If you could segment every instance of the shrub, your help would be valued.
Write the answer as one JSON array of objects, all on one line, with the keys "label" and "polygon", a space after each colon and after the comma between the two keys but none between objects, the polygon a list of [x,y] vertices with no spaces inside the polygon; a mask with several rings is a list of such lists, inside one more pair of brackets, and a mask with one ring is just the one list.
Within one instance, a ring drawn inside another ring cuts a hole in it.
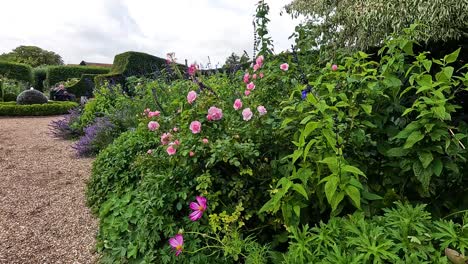
[{"label": "shrub", "polygon": [[0,76],[11,80],[24,81],[30,83],[32,82],[32,69],[29,65],[18,63],[0,61]]},{"label": "shrub", "polygon": [[77,66],[49,66],[47,72],[46,86],[49,87],[72,78],[80,78],[84,74],[104,74],[109,72],[109,68],[99,67]]},{"label": "shrub", "polygon": [[84,134],[73,146],[76,152],[79,157],[90,156],[96,154],[100,150],[105,148],[109,144],[113,141],[114,137],[115,130],[115,126],[111,123],[109,119],[105,117],[100,118],[96,118],[93,124],[90,125],[84,129]]},{"label": "shrub", "polygon": [[17,104],[23,105],[36,104],[44,104],[48,102],[48,100],[46,96],[41,92],[32,88],[24,91],[19,94],[16,100]]},{"label": "shrub", "polygon": [[0,103],[0,116],[39,116],[56,115],[65,114],[71,109],[78,106],[78,104],[74,102],[49,102],[45,104],[20,105],[17,105],[16,102],[9,102],[7,103]]},{"label": "shrub", "polygon": [[44,91],[44,81],[46,80],[47,76],[47,67],[36,67],[38,68],[34,68],[32,72],[33,74],[33,87],[38,90],[40,91]]},{"label": "shrub", "polygon": [[93,91],[95,86],[94,83],[94,77],[98,75],[96,74],[83,74],[79,80],[79,81],[72,85],[68,86],[66,86],[67,91],[68,91],[73,94],[78,98],[82,96],[92,97],[93,95]]},{"label": "shrub", "polygon": [[16,102],[17,96],[16,94],[9,92],[8,92],[3,95],[3,101],[6,102],[14,102],[12,101]]},{"label": "shrub", "polygon": [[50,130],[54,136],[55,137],[57,138],[68,139],[74,138],[80,134],[80,131],[78,131],[71,125],[78,120],[81,113],[81,109],[78,107],[69,110],[67,115],[65,115],[62,119],[50,121],[52,122],[49,125]]}]

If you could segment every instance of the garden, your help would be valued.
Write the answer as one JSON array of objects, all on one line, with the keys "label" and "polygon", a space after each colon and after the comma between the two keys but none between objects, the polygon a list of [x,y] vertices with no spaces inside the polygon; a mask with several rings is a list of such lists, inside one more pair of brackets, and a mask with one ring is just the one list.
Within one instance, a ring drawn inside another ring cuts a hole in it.
[{"label": "garden", "polygon": [[[203,69],[196,63],[188,65],[179,64],[173,53],[163,59],[141,53],[131,52],[116,55],[112,69],[58,66],[47,68],[43,81],[46,87],[62,86],[74,96],[63,102],[48,101],[39,91],[27,89],[12,102],[0,103],[0,115],[68,114],[49,123],[54,137],[70,140],[75,154],[80,158],[94,157],[90,178],[86,183],[86,204],[100,223],[95,241],[100,263],[449,263],[460,264],[468,262],[468,118],[468,54],[465,36],[456,30],[468,28],[466,15],[450,9],[451,19],[438,18],[432,23],[421,14],[400,24],[393,24],[394,14],[387,10],[381,17],[366,11],[366,5],[351,9],[321,1],[295,0],[285,8],[291,16],[310,16],[291,36],[295,43],[289,51],[275,53],[268,26],[269,5],[262,0],[257,4],[255,18],[255,43],[253,59],[236,63],[220,69]],[[35,93],[49,109],[40,110],[36,104],[21,104],[25,93]],[[11,78],[2,82],[3,102],[14,94]],[[442,13],[449,3],[427,8]],[[31,79],[16,76],[16,87]],[[79,97],[86,99],[78,105]]]}]

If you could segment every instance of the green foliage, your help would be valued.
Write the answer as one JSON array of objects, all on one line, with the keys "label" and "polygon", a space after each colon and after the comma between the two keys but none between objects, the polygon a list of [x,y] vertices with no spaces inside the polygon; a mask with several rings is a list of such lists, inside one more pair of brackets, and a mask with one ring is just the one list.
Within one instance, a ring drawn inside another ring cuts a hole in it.
[{"label": "green foliage", "polygon": [[51,51],[44,50],[38,47],[34,46],[19,46],[10,52],[5,54],[0,55],[0,60],[4,60],[19,63],[23,63],[31,66],[32,67],[37,67],[47,65],[63,65],[63,61],[61,56]]},{"label": "green foliage", "polygon": [[109,72],[109,68],[100,67],[78,66],[52,66],[48,68],[47,73],[47,77],[45,85],[48,87],[52,86],[60,82],[62,82],[72,78],[80,78],[84,74],[104,74]]},{"label": "green foliage", "polygon": [[268,34],[268,24],[270,20],[267,16],[269,12],[269,6],[264,0],[260,0],[257,4],[257,7],[255,17],[255,24],[256,33],[255,31],[257,37],[255,43],[255,51],[258,51],[258,55],[271,55],[273,48],[273,42],[271,38],[267,36]]},{"label": "green foliage", "polygon": [[38,90],[40,91],[44,91],[44,81],[46,80],[47,76],[47,67],[37,67],[32,70],[33,78],[33,87]]},{"label": "green foliage", "polygon": [[73,94],[77,97],[84,96],[91,97],[93,94],[94,86],[95,88],[94,81],[94,77],[98,75],[96,74],[83,74],[79,80],[75,83],[72,85],[66,85],[66,87],[67,91]]},{"label": "green foliage", "polygon": [[421,31],[413,35],[418,41],[426,41],[439,42],[466,38],[466,31],[468,27],[468,16],[466,12],[468,5],[467,1],[447,0],[419,1],[415,0],[372,0],[356,1],[352,0],[338,1],[316,0],[295,0],[285,8],[294,15],[303,14],[308,20],[309,33],[312,39],[322,45],[330,45],[334,47],[353,47],[357,49],[364,49],[381,45],[382,41],[393,33],[403,33],[404,29],[417,22],[426,25]]},{"label": "green foliage", "polygon": [[20,105],[15,102],[6,102],[4,103],[0,103],[0,116],[37,116],[58,115],[65,114],[71,109],[79,105],[74,102],[49,102],[45,104]]},{"label": "green foliage", "polygon": [[47,97],[41,92],[37,90],[31,88],[22,92],[18,95],[16,100],[17,104],[21,105],[40,104],[46,104],[48,101]]},{"label": "green foliage", "polygon": [[233,52],[230,56],[226,58],[225,65],[224,63],[223,68],[229,68],[237,66],[235,65],[240,65],[248,63],[250,59],[247,53],[245,52],[243,53],[241,57],[240,57],[236,54]]},{"label": "green foliage", "polygon": [[443,250],[448,247],[454,248],[462,252],[467,252],[468,242],[468,230],[466,226],[468,219],[466,214],[462,224],[444,220],[434,220],[422,205],[414,206],[406,204],[396,203],[396,208],[386,209],[384,215],[366,219],[362,213],[357,213],[345,218],[331,218],[327,224],[321,223],[317,226],[311,228],[307,225],[302,228],[291,227],[291,240],[288,252],[283,255],[282,263],[406,263],[450,263],[446,257],[442,255]]},{"label": "green foliage", "polygon": [[3,97],[3,101],[6,102],[16,102],[17,95],[15,93],[7,92],[8,93],[4,93]]},{"label": "green foliage", "polygon": [[29,66],[25,64],[16,63],[12,62],[0,61],[0,77],[12,80],[23,81],[30,83],[31,83],[32,79],[32,68]]}]

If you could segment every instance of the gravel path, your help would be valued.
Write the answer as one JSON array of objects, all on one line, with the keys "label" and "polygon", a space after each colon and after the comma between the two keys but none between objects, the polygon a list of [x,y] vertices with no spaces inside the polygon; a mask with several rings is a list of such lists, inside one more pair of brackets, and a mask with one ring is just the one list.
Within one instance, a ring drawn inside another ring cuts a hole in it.
[{"label": "gravel path", "polygon": [[14,264],[19,263],[95,263],[97,258],[94,249],[95,242],[94,238],[97,228],[97,222],[91,215],[85,204],[84,189],[86,180],[90,174],[92,159],[76,159],[70,147],[71,142],[52,138],[47,127],[50,121],[61,117],[26,117],[24,118],[0,118],[0,263]]}]

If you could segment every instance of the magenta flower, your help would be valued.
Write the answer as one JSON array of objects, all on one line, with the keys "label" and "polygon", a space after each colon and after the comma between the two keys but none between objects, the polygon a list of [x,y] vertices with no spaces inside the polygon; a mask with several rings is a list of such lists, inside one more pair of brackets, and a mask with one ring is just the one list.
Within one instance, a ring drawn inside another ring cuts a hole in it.
[{"label": "magenta flower", "polygon": [[257,109],[259,113],[260,116],[262,116],[266,114],[267,112],[266,108],[263,106],[261,105],[257,107]]},{"label": "magenta flower", "polygon": [[189,104],[191,104],[195,101],[197,97],[197,93],[196,92],[192,90],[192,91],[189,92],[187,96],[187,100]]},{"label": "magenta flower", "polygon": [[159,129],[160,126],[158,122],[154,121],[150,121],[148,124],[148,128],[150,131],[154,131],[158,129]]},{"label": "magenta flower", "polygon": [[249,82],[251,83],[247,84],[246,88],[247,86],[247,90],[254,90],[255,88],[255,84],[253,82]]},{"label": "magenta flower", "polygon": [[160,112],[159,111],[155,111],[153,112],[149,111],[148,113],[148,117],[151,117],[149,118],[153,117],[157,116],[156,117],[160,116]]},{"label": "magenta flower", "polygon": [[163,133],[161,136],[161,144],[164,145],[168,145],[171,140],[172,136],[170,133]]},{"label": "magenta flower", "polygon": [[191,202],[190,205],[190,209],[194,210],[192,211],[194,212],[190,213],[189,217],[191,221],[196,221],[202,217],[203,213],[206,209],[207,202],[206,198],[201,196],[197,196],[196,198],[197,202]]},{"label": "magenta flower", "polygon": [[262,55],[261,54],[258,58],[257,56],[256,63],[257,64],[261,67],[263,64],[264,60],[264,56]]},{"label": "magenta flower", "polygon": [[254,72],[258,70],[261,66],[259,64],[255,64],[253,67]]},{"label": "magenta flower", "polygon": [[195,121],[191,122],[190,126],[190,130],[191,130],[193,134],[197,134],[201,132],[201,123],[198,121]]},{"label": "magenta flower", "polygon": [[249,73],[245,73],[244,77],[243,78],[244,83],[248,83],[249,81],[250,76]]},{"label": "magenta flower", "polygon": [[331,67],[332,71],[334,71],[338,70],[338,66],[335,64],[334,63]]},{"label": "magenta flower", "polygon": [[207,117],[209,121],[213,121],[220,120],[223,116],[222,110],[214,106],[213,106],[209,108]]},{"label": "magenta flower", "polygon": [[248,121],[252,118],[253,114],[250,108],[246,108],[242,111],[243,119],[244,121]]},{"label": "magenta flower", "polygon": [[244,94],[246,95],[244,96],[249,96],[251,92],[249,91],[251,90],[245,90]]},{"label": "magenta flower", "polygon": [[174,144],[171,144],[166,150],[168,154],[169,155],[171,156],[177,153],[175,152],[177,151],[175,147],[174,149]]},{"label": "magenta flower", "polygon": [[198,68],[196,64],[191,64],[189,68],[188,67],[188,72],[190,76],[194,76]]},{"label": "magenta flower", "polygon": [[201,141],[205,144],[208,144],[209,140],[206,138],[205,138]]},{"label": "magenta flower", "polygon": [[183,237],[181,234],[177,234],[177,235],[169,239],[169,243],[172,248],[176,251],[176,256],[178,256],[183,250],[183,246],[184,242]]},{"label": "magenta flower", "polygon": [[243,107],[241,106],[243,105],[241,100],[240,99],[236,99],[233,106],[235,110],[238,110]]},{"label": "magenta flower", "polygon": [[284,63],[280,65],[280,69],[284,71],[287,71],[289,69],[289,65],[286,63]]}]

